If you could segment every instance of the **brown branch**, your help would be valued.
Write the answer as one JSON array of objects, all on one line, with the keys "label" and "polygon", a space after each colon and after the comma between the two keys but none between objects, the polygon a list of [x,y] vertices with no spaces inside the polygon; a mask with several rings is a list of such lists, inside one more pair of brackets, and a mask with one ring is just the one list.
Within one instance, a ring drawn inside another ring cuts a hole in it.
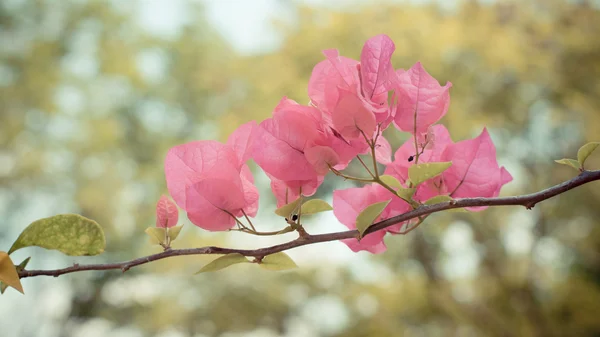
[{"label": "brown branch", "polygon": [[[211,246],[206,247],[183,249],[170,249],[163,252],[127,261],[116,263],[82,265],[78,264],[66,268],[53,270],[25,270],[19,271],[20,278],[39,276],[52,276],[57,277],[61,275],[75,272],[91,270],[105,270],[120,269],[123,273],[133,267],[166,258],[175,256],[237,253],[247,256],[260,258],[275,253],[306,245],[358,237],[358,231],[354,230],[315,235],[306,235],[292,241],[264,248],[252,250],[224,248]],[[433,205],[419,207],[409,212],[379,222],[374,224],[366,230],[365,235],[405,221],[426,215],[450,209],[458,208],[484,206],[509,206],[520,205],[530,209],[540,202],[592,181],[600,180],[600,170],[594,171],[584,171],[576,177],[570,180],[538,192],[521,196],[490,198],[472,198],[458,199]]]}]

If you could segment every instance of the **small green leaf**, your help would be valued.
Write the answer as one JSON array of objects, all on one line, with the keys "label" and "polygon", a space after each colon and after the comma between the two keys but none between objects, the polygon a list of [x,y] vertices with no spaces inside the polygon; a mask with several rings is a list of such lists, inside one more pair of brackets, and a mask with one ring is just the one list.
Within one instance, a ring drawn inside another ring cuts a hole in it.
[{"label": "small green leaf", "polygon": [[179,225],[181,226],[176,226],[169,228],[168,227],[167,233],[170,239],[170,241],[174,241],[178,236],[183,226],[184,225]]},{"label": "small green leaf", "polygon": [[414,194],[416,190],[415,188],[399,188],[396,192],[396,194],[400,197],[405,200],[411,200],[411,199]]},{"label": "small green leaf", "polygon": [[21,271],[25,269],[27,265],[31,258],[32,257],[28,257],[20,263],[17,267],[17,271]]},{"label": "small green leaf", "polygon": [[326,211],[329,211],[333,209],[331,205],[329,205],[326,201],[319,199],[311,199],[304,203],[301,207],[301,211],[302,215],[308,215]]},{"label": "small green leaf", "polygon": [[383,211],[387,205],[392,201],[390,200],[384,201],[375,203],[367,207],[357,216],[356,221],[356,227],[362,237],[363,234],[368,227],[370,227],[377,218]]},{"label": "small green leaf", "polygon": [[302,198],[299,198],[294,201],[283,206],[275,210],[276,214],[282,217],[289,217],[299,206]]},{"label": "small green leaf", "polygon": [[38,220],[30,224],[20,235],[9,250],[9,254],[21,248],[32,246],[36,246],[48,249],[58,250],[65,254],[73,256],[92,255],[97,255],[103,252],[106,244],[104,234],[102,228],[94,221],[77,214],[64,214]]},{"label": "small green leaf", "polygon": [[235,264],[242,263],[249,263],[250,261],[244,256],[238,253],[232,253],[220,257],[212,261],[206,265],[201,268],[196,274],[207,272],[212,272],[220,270],[228,267]]},{"label": "small green leaf", "polygon": [[379,177],[381,181],[382,181],[387,185],[395,189],[403,188],[402,187],[402,185],[398,179],[390,175],[382,175]]},{"label": "small green leaf", "polygon": [[277,253],[265,256],[260,263],[259,266],[265,269],[274,271],[278,271],[296,268],[298,267],[294,261],[286,254],[282,252]]},{"label": "small green leaf", "polygon": [[166,232],[165,228],[159,227],[148,227],[145,231],[145,233],[149,236],[151,244],[162,244],[162,245],[166,244]]},{"label": "small green leaf", "polygon": [[4,294],[4,293],[9,286],[3,282],[0,281],[0,294]]},{"label": "small green leaf", "polygon": [[[8,286],[12,287],[19,291],[19,292],[24,293],[16,268],[9,256],[6,252],[0,252],[0,281]],[[6,287],[3,288],[6,289]]]},{"label": "small green leaf", "polygon": [[591,142],[584,145],[578,150],[578,154],[577,155],[578,161],[582,169],[584,166],[584,164],[587,158],[600,144],[600,142]]},{"label": "small green leaf", "polygon": [[556,160],[555,161],[555,162],[561,164],[570,166],[576,169],[576,170],[580,170],[580,163],[577,161],[573,159],[569,159],[565,158],[566,159]]},{"label": "small green leaf", "polygon": [[452,165],[452,162],[439,162],[435,163],[424,163],[411,166],[408,171],[409,177],[413,184],[417,185],[442,173]]},{"label": "small green leaf", "polygon": [[424,202],[425,205],[431,205],[449,201],[453,200],[450,196],[444,195],[439,195],[431,198]]}]

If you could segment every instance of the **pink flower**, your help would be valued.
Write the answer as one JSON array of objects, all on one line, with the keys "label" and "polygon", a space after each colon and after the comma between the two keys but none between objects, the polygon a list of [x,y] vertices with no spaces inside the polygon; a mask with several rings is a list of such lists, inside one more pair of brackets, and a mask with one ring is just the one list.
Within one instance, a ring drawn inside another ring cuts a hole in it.
[{"label": "pink flower", "polygon": [[[495,197],[499,195],[501,187],[512,180],[512,177],[504,167],[499,167],[496,157],[496,149],[486,129],[484,129],[480,135],[474,139],[466,140],[450,145],[445,149],[441,157],[442,161],[452,161],[452,166],[443,173],[443,178],[445,187],[452,197],[457,198],[480,197]],[[476,211],[482,210],[488,207],[471,207],[467,210]]]},{"label": "pink flower", "polygon": [[[411,209],[410,205],[380,185],[376,184],[370,184],[359,188],[350,188],[342,190],[336,190],[333,194],[333,202],[334,214],[340,222],[350,229],[356,229],[356,217],[368,206],[378,202],[392,200],[375,221],[375,222],[405,213]],[[394,233],[402,228],[406,224],[403,222],[387,228],[367,235],[360,240],[354,239],[350,239],[342,240],[351,250],[356,251],[366,250],[372,253],[380,253],[385,251],[386,247],[383,241],[384,236],[388,232]]]},{"label": "pink flower", "polygon": [[[363,135],[370,139],[378,132],[382,132],[392,120],[393,110],[388,107],[388,92],[396,86],[397,76],[390,62],[395,46],[389,37],[385,35],[378,35],[368,40],[363,47],[360,63],[354,60],[339,55],[338,50],[327,50],[323,52],[327,59],[321,62],[314,67],[309,83],[308,90],[311,103],[323,113],[323,121],[329,142],[323,145],[331,147],[338,156],[339,161],[335,169],[343,169],[356,155],[367,153],[369,149]],[[377,160],[385,164],[390,162],[387,152],[387,142],[380,134],[379,139]]]},{"label": "pink flower", "polygon": [[407,71],[402,70],[398,70],[398,84],[395,91],[398,99],[394,120],[398,129],[417,135],[425,133],[429,127],[441,119],[446,113],[448,109],[450,101],[449,90],[452,85],[449,81],[444,87],[440,86],[436,79],[429,75],[422,66],[419,61]]},{"label": "pink flower", "polygon": [[[420,155],[419,155],[418,163],[441,162],[442,153],[448,145],[453,144],[448,131],[442,124],[432,126],[421,141],[417,140]],[[385,174],[394,176],[407,187],[406,182],[408,179],[408,168],[416,163],[416,153],[414,136],[405,142],[396,152],[394,156],[394,161],[386,167]],[[439,176],[419,185],[413,197],[416,201],[425,201],[434,196],[442,194],[447,194],[441,182],[442,177]]]},{"label": "pink flower", "polygon": [[[356,218],[365,208],[374,203],[391,199],[395,197],[388,191],[382,188],[378,185],[370,184],[359,188],[350,188],[342,190],[335,190],[333,193],[333,211],[337,219],[349,229],[356,229]],[[380,230],[373,233],[368,234],[360,240],[354,239],[349,239],[341,240],[354,252],[365,250],[375,254],[384,252],[386,248],[383,238],[386,232],[385,230]]]},{"label": "pink flower", "polygon": [[175,203],[169,199],[166,195],[162,195],[159,200],[156,206],[156,227],[168,228],[172,227],[176,225],[178,221],[178,215],[179,215],[177,207]]},{"label": "pink flower", "polygon": [[315,180],[305,181],[282,181],[272,176],[267,173],[267,175],[271,180],[271,189],[277,201],[277,207],[280,207],[297,199],[300,195],[300,188],[302,188],[302,195],[307,196],[313,195],[324,180],[324,176],[318,176]]},{"label": "pink flower", "polygon": [[196,141],[174,147],[168,151],[165,161],[165,171],[168,189],[175,202],[187,212],[190,221],[201,228],[213,231],[227,230],[235,225],[235,219],[231,216],[240,217],[244,212],[249,216],[255,216],[258,208],[258,192],[253,183],[253,177],[245,162],[248,157],[248,149],[251,145],[256,127],[256,122],[249,122],[236,130],[230,137],[226,145],[215,141]]},{"label": "pink flower", "polygon": [[331,150],[322,145],[328,143],[326,132],[323,128],[321,112],[313,107],[299,105],[294,101],[284,98],[274,110],[273,117],[265,120],[256,128],[256,135],[251,150],[253,159],[268,175],[274,183],[272,185],[274,193],[278,198],[279,204],[286,187],[298,192],[302,187],[302,194],[309,195],[314,192],[327,172],[329,165],[333,166],[337,164],[337,155]]}]

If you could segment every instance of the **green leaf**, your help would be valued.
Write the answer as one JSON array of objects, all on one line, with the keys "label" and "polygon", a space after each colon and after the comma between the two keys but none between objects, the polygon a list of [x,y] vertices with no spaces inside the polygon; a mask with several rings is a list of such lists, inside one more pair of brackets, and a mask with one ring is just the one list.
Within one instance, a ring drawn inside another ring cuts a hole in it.
[{"label": "green leaf", "polygon": [[169,237],[171,242],[175,240],[178,236],[183,226],[184,225],[179,225],[181,226],[176,226],[169,228],[168,229],[167,233]]},{"label": "green leaf", "polygon": [[356,227],[362,237],[363,234],[368,227],[370,227],[377,218],[383,211],[387,205],[392,201],[390,200],[384,201],[375,203],[367,207],[357,216],[356,221]]},{"label": "green leaf", "polygon": [[325,201],[320,199],[311,199],[304,203],[301,207],[301,211],[302,215],[308,215],[326,211],[329,211],[333,209],[332,206]]},{"label": "green leaf", "polygon": [[298,267],[294,261],[286,254],[282,252],[277,253],[265,256],[260,263],[259,266],[265,269],[274,271],[278,271],[296,268]]},{"label": "green leaf", "polygon": [[382,175],[379,177],[381,181],[382,181],[387,185],[395,189],[403,188],[402,187],[402,185],[398,179],[390,175]]},{"label": "green leaf", "polygon": [[411,199],[414,194],[416,190],[415,188],[399,188],[396,192],[396,194],[400,197],[405,200],[411,200]]},{"label": "green leaf", "polygon": [[578,161],[582,169],[584,166],[584,164],[587,158],[600,144],[600,142],[591,142],[584,145],[578,150],[578,154],[577,155]]},{"label": "green leaf", "polygon": [[206,265],[201,268],[196,274],[221,270],[235,264],[242,263],[249,263],[250,261],[244,256],[238,253],[232,253],[220,257],[212,261]]},{"label": "green leaf", "polygon": [[48,249],[58,250],[65,254],[73,256],[92,255],[96,255],[100,254],[104,251],[106,243],[104,234],[102,229],[95,221],[76,214],[64,214],[38,220],[30,224],[19,236],[10,249],[8,254],[25,247],[36,246]]},{"label": "green leaf", "polygon": [[302,198],[298,198],[298,199],[279,208],[275,210],[276,214],[282,217],[288,217],[297,209],[301,202]]},{"label": "green leaf", "polygon": [[408,171],[409,177],[413,184],[417,185],[442,173],[452,165],[452,162],[439,162],[435,163],[424,163],[411,166]]},{"label": "green leaf", "polygon": [[555,162],[561,164],[570,166],[576,169],[576,170],[580,170],[580,163],[577,161],[573,159],[569,159],[565,158],[566,159],[556,160],[555,161]]},{"label": "green leaf", "polygon": [[440,203],[444,202],[448,202],[452,200],[453,200],[450,196],[444,195],[439,195],[431,198],[424,202],[425,205],[431,205]]},{"label": "green leaf", "polygon": [[[13,263],[9,256],[6,252],[0,252],[0,281],[8,286],[12,287],[19,291],[19,292],[24,293],[17,271],[16,267]],[[3,288],[6,289],[6,287]]]},{"label": "green leaf", "polygon": [[149,236],[151,244],[162,244],[162,245],[166,244],[166,232],[165,228],[159,227],[148,227],[145,231],[145,233]]}]

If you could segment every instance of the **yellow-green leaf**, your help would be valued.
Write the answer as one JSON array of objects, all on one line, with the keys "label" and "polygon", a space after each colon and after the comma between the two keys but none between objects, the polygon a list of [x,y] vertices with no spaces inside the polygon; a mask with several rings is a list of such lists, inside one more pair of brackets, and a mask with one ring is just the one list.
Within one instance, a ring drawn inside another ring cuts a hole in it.
[{"label": "yellow-green leaf", "polygon": [[438,162],[434,163],[424,163],[411,166],[408,171],[409,177],[413,184],[417,185],[442,173],[452,165],[452,162]]},{"label": "yellow-green leaf", "polygon": [[196,274],[207,272],[212,272],[220,270],[228,267],[235,264],[242,263],[249,263],[250,261],[244,256],[238,253],[231,253],[233,254],[228,254],[220,257],[212,261],[206,265],[201,268]]},{"label": "yellow-green leaf", "polygon": [[280,216],[284,217],[288,217],[299,207],[302,198],[299,198],[294,201],[283,206],[275,210],[275,213]]},{"label": "yellow-green leaf", "polygon": [[64,214],[38,220],[30,224],[20,235],[9,250],[8,254],[25,247],[36,246],[48,249],[58,250],[68,255],[74,256],[91,255],[97,255],[103,252],[106,244],[104,234],[102,229],[95,221],[76,214]]},{"label": "yellow-green leaf", "polygon": [[261,267],[268,270],[277,271],[291,269],[298,267],[294,261],[286,254],[282,252],[268,255],[263,258],[259,265]]},{"label": "yellow-green leaf", "polygon": [[170,241],[174,241],[178,236],[183,226],[184,225],[179,225],[181,226],[176,226],[169,228],[168,227],[167,233],[170,239]]},{"label": "yellow-green leaf", "polygon": [[[24,260],[18,265],[17,265],[15,269],[16,269],[17,273],[25,269],[31,257],[29,257]],[[5,283],[0,281],[0,294],[3,294],[8,287],[9,287],[8,284]]]},{"label": "yellow-green leaf", "polygon": [[387,205],[392,201],[390,200],[384,201],[375,203],[367,207],[357,216],[356,221],[356,227],[360,234],[362,236],[368,227],[370,227],[377,218],[383,211]]},{"label": "yellow-green leaf", "polygon": [[584,164],[587,158],[600,144],[600,142],[591,142],[582,146],[578,151],[577,157],[579,163],[582,168],[584,167]]},{"label": "yellow-green leaf", "polygon": [[439,195],[431,198],[424,202],[425,205],[431,205],[449,201],[453,200],[450,196],[444,195]]},{"label": "yellow-green leaf", "polygon": [[573,159],[569,159],[565,158],[566,159],[556,160],[555,161],[555,162],[561,164],[570,166],[578,170],[580,169],[580,163],[577,161]]},{"label": "yellow-green leaf", "polygon": [[326,211],[329,211],[333,209],[331,205],[329,205],[326,201],[319,199],[312,199],[302,204],[301,209],[302,216],[303,215],[308,215]]},{"label": "yellow-green leaf", "polygon": [[405,200],[411,200],[411,199],[414,194],[416,190],[415,188],[399,188],[396,192],[396,194],[400,197]]},{"label": "yellow-green leaf", "polygon": [[8,286],[12,287],[19,291],[19,292],[24,293],[16,268],[9,256],[6,252],[0,252],[0,281]]},{"label": "yellow-green leaf", "polygon": [[145,233],[149,236],[151,244],[166,244],[166,232],[165,228],[159,227],[148,227],[145,231]]},{"label": "yellow-green leaf", "polygon": [[398,179],[390,175],[382,175],[379,177],[381,181],[382,181],[387,185],[395,189],[403,188],[402,187],[402,185]]}]

